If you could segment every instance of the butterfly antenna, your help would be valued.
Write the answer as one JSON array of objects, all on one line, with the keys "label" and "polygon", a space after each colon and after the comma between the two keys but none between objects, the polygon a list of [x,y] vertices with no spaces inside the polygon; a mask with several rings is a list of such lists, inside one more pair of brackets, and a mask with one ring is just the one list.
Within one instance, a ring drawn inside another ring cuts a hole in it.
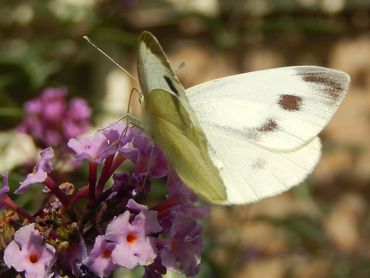
[{"label": "butterfly antenna", "polygon": [[88,36],[83,36],[83,40],[84,39],[92,46],[101,53],[113,63],[119,68],[125,72],[129,77],[136,81],[137,81],[135,77],[132,75],[125,69],[120,65],[112,58],[97,46],[92,42]]}]

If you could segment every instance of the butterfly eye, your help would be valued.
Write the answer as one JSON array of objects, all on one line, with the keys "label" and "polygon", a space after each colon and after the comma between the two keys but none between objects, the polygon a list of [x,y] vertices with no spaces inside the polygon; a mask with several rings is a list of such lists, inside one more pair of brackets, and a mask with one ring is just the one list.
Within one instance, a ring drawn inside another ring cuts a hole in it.
[{"label": "butterfly eye", "polygon": [[283,109],[289,111],[299,111],[301,107],[302,103],[302,97],[297,96],[293,95],[281,95],[278,102],[279,106]]}]

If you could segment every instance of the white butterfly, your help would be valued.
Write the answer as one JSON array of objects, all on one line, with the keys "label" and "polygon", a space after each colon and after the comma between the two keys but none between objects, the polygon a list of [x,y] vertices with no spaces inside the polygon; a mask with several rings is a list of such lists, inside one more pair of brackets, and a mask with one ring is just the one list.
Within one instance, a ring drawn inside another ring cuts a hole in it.
[{"label": "white butterfly", "polygon": [[321,144],[317,135],[325,127],[343,99],[348,88],[350,79],[346,73],[331,69],[314,66],[304,66],[286,67],[241,74],[214,80],[193,87],[185,91],[172,70],[163,51],[155,37],[145,31],[141,36],[139,47],[139,60],[138,64],[139,80],[144,93],[145,108],[144,112],[147,131],[161,147],[184,182],[208,201],[216,203],[231,204],[242,204],[256,201],[285,191],[298,184],[312,172],[320,157],[321,151]]}]

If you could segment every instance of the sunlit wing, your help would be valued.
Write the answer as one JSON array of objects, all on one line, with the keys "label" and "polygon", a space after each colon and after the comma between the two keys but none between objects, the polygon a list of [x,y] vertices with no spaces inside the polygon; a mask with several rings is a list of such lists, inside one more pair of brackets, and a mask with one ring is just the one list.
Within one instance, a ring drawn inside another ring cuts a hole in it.
[{"label": "sunlit wing", "polygon": [[343,72],[326,68],[314,66],[298,66],[296,67],[286,67],[241,74],[214,80],[198,85],[187,90],[189,101],[203,127],[212,127],[230,135],[242,138],[265,148],[276,150],[293,150],[313,139],[323,129],[339,106],[345,95],[349,84],[349,76]]},{"label": "sunlit wing", "polygon": [[212,157],[218,164],[222,163],[220,170],[220,174],[223,182],[227,190],[227,199],[226,204],[243,204],[256,201],[288,190],[292,187],[302,182],[313,170],[319,159],[321,151],[321,145],[318,136],[299,148],[290,152],[280,152],[267,149],[254,144],[249,141],[226,132],[219,132],[219,130],[208,126],[204,131],[211,147]]},{"label": "sunlit wing", "polygon": [[349,83],[349,76],[342,72],[315,66],[288,67],[249,73],[219,79],[198,85],[185,91],[171,68],[164,53],[157,40],[150,33],[145,33],[141,36],[138,68],[140,81],[145,97],[145,107],[144,118],[147,125],[147,131],[160,146],[183,181],[196,192],[208,201],[224,204],[244,204],[285,191],[299,183],[312,172],[320,156],[321,146],[317,135],[328,122],[344,97]]}]

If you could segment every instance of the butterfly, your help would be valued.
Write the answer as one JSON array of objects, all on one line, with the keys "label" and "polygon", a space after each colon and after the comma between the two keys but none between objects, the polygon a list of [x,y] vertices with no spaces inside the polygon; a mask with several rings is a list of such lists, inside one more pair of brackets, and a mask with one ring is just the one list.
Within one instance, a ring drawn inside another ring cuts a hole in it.
[{"label": "butterfly", "polygon": [[350,78],[346,73],[337,70],[315,66],[296,66],[277,68],[235,75],[206,82],[185,90],[171,67],[167,58],[157,39],[150,32],[143,32],[140,36],[138,50],[138,71],[139,81],[144,97],[143,123],[146,131],[161,148],[183,182],[206,201],[218,204],[245,204],[286,191],[303,181],[313,170],[319,160],[321,153],[321,144],[318,135],[327,124],[342,101],[349,86]]}]

